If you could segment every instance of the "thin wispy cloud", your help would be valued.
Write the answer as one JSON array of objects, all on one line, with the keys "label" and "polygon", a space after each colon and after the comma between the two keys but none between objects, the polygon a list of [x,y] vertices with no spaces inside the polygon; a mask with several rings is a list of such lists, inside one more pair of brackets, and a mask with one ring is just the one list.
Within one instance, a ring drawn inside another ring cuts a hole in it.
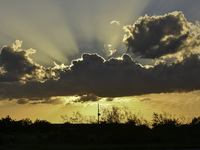
[{"label": "thin wispy cloud", "polygon": [[116,20],[114,20],[109,23],[111,24],[116,24],[118,27],[120,24],[120,22]]}]

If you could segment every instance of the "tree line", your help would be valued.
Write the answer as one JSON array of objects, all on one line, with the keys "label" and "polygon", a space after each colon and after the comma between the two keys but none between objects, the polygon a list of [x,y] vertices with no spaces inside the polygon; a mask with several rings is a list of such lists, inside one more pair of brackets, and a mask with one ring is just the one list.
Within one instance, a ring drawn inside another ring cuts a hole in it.
[{"label": "tree line", "polygon": [[177,118],[167,113],[157,114],[159,113],[153,113],[151,122],[144,119],[140,113],[134,114],[127,108],[112,107],[110,110],[106,108],[101,111],[100,122],[97,122],[97,116],[85,116],[78,111],[74,112],[72,116],[62,116],[63,122],[62,124],[53,124],[45,120],[41,120],[37,119],[33,122],[28,118],[20,120],[14,120],[9,116],[0,119],[0,147],[10,147],[14,146],[21,147],[25,146],[29,147],[45,145],[46,146],[50,145],[51,147],[56,146],[52,149],[56,149],[58,145],[65,147],[69,145],[89,145],[93,144],[108,145],[112,144],[123,145],[132,145],[131,148],[158,147],[175,147],[200,147],[200,117],[194,117],[189,123],[184,117],[180,118]]},{"label": "tree line", "polygon": [[[99,124],[127,124],[135,126],[146,126],[150,128],[152,128],[164,126],[178,127],[182,125],[200,125],[200,115],[199,117],[195,117],[189,122],[187,121],[185,117],[177,118],[170,114],[165,112],[161,114],[155,113],[153,113],[152,117],[152,121],[147,121],[147,120],[143,118],[142,114],[139,113],[135,114],[128,109],[128,107],[121,108],[113,106],[111,109],[105,108],[103,108],[100,116],[100,120]],[[16,120],[12,119],[9,115],[5,117],[0,119],[0,129],[5,128],[26,128],[30,126],[36,127],[47,126],[51,125],[51,122],[44,120],[37,119],[33,122],[30,118],[27,118],[19,120]],[[98,124],[96,116],[88,116],[84,115],[79,111],[75,111],[77,112],[73,112],[72,116],[65,115],[61,117],[63,121],[63,124]]]},{"label": "tree line", "polygon": [[[136,126],[144,125],[151,128],[162,126],[172,126],[177,127],[183,125],[200,125],[200,116],[192,118],[191,121],[183,116],[178,118],[173,115],[166,112],[160,113],[153,113],[151,121],[146,121],[148,120],[144,119],[142,114],[140,113],[134,113],[129,110],[127,106],[122,108],[113,106],[111,109],[105,108],[102,109],[100,116],[100,124],[130,124]],[[65,124],[85,124],[83,123],[92,124],[97,124],[97,117],[95,116],[90,116],[82,115],[80,111],[76,111],[75,113],[74,111],[72,116],[65,115],[61,117]]]}]

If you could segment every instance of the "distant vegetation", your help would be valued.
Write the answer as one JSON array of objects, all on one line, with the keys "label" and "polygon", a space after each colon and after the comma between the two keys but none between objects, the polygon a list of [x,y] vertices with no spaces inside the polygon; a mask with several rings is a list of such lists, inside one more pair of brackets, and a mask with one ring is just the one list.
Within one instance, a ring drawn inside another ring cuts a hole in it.
[{"label": "distant vegetation", "polygon": [[[144,119],[140,113],[135,114],[131,112],[128,108],[128,107],[121,108],[117,107],[113,107],[110,109],[106,108],[102,109],[102,111],[100,116],[100,120],[99,124],[120,124],[138,126],[145,126],[149,128],[168,127],[179,127],[185,125],[191,126],[195,125],[196,126],[200,125],[200,117],[194,117],[189,123],[184,117],[178,118],[176,118],[170,114],[169,114],[165,112],[163,114],[153,113],[151,121],[146,121],[148,120]],[[20,120],[13,120],[9,115],[4,118],[0,118],[0,130],[9,129],[31,128],[37,128],[45,126],[50,126],[52,123],[46,120],[42,120],[36,119],[33,123],[31,119],[27,118]],[[62,116],[61,117],[63,121],[62,125],[71,124],[98,124],[97,120],[97,116],[86,116],[84,115],[79,111],[75,112],[73,112],[72,116],[69,117],[68,115]]]},{"label": "distant vegetation", "polygon": [[[196,118],[193,118],[191,122],[187,122],[189,121],[184,117],[181,117],[177,118],[170,114],[165,112],[161,114],[155,113],[152,114],[152,119],[151,121],[147,121],[147,120],[143,118],[142,114],[139,113],[135,114],[128,109],[128,107],[121,108],[117,107],[112,107],[111,109],[105,108],[102,109],[100,117],[100,124],[129,124],[137,126],[144,125],[151,128],[153,127],[170,125],[171,126],[177,126],[177,127],[184,124],[191,124],[195,122],[197,123],[200,119],[200,117]],[[62,118],[64,123],[69,124],[97,124],[97,116],[85,116],[79,111],[75,112],[73,112],[73,115],[69,117],[68,115],[62,116],[60,117]]]},{"label": "distant vegetation", "polygon": [[[130,111],[127,107],[121,108],[117,107],[113,107],[110,109],[106,108],[102,109],[101,113],[100,118],[99,124],[119,124],[137,126],[145,126],[148,128],[152,128],[152,129],[156,128],[165,127],[179,127],[184,125],[185,126],[200,126],[200,116],[198,117],[194,117],[189,123],[184,117],[178,118],[176,118],[170,114],[169,114],[165,112],[163,114],[153,113],[152,118],[152,120],[150,121],[145,120],[140,113],[135,114]],[[35,128],[39,128],[44,126],[46,127],[52,125],[49,121],[45,120],[41,120],[37,119],[33,122],[31,119],[27,118],[20,120],[13,120],[9,115],[4,118],[0,118],[0,130],[9,129],[14,129]],[[60,125],[75,124],[98,124],[97,120],[97,116],[86,116],[84,115],[79,111],[75,112],[73,112],[73,115],[69,117],[68,115],[62,116],[61,117],[63,121],[64,122]]]},{"label": "distant vegetation", "polygon": [[[142,115],[139,113],[135,114],[131,112],[128,108],[128,107],[121,108],[117,107],[112,107],[111,109],[105,108],[102,109],[100,117],[100,124],[130,124],[139,126],[140,125],[148,125],[148,124],[147,120],[143,119]],[[97,121],[97,116],[86,116],[82,115],[78,110],[77,112],[73,112],[73,114],[70,118],[68,115],[62,116],[61,117],[65,123],[72,124],[79,124],[84,123],[95,124],[99,123]]]},{"label": "distant vegetation", "polygon": [[52,124],[45,120],[40,120],[38,119],[33,122],[28,118],[16,121],[9,116],[0,119],[0,148],[4,147],[7,148],[16,146],[22,148],[27,146],[46,145],[56,146],[60,145],[64,146],[71,145],[89,145],[93,144],[102,145],[133,145],[131,148],[150,147],[200,147],[200,117],[196,117],[191,120],[191,122],[186,122],[186,118],[176,118],[169,114],[165,113],[162,114],[154,113],[151,122],[149,122],[143,118],[141,114],[134,114],[126,108],[111,107],[113,109],[104,109],[101,111],[100,124],[97,123],[97,116],[85,116],[79,112],[74,112],[71,117],[66,116],[62,116],[64,123],[60,124]]}]

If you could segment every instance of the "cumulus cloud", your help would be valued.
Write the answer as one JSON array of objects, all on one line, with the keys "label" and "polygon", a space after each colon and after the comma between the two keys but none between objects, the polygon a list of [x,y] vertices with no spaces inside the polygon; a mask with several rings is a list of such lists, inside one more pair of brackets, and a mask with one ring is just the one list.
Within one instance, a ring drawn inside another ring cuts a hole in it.
[{"label": "cumulus cloud", "polygon": [[29,56],[30,54],[34,54],[37,50],[30,49],[26,50],[20,49],[22,45],[22,41],[16,40],[12,47],[9,46],[5,46],[1,49],[0,54],[0,82],[20,82],[35,81],[44,82],[47,80],[51,79],[55,80],[59,79],[60,75],[60,73],[65,71],[68,67],[63,64],[59,65],[54,62],[55,67],[51,67],[45,68],[45,67],[34,62]]},{"label": "cumulus cloud", "polygon": [[[91,54],[87,53],[82,54],[80,58],[72,61],[69,66],[62,64],[55,64],[55,66],[46,68],[34,62],[29,56],[29,54],[34,53],[34,50],[24,50],[20,49],[21,45],[21,41],[17,41],[12,47],[6,46],[3,47],[0,54],[0,99],[18,99],[18,104],[24,104],[32,102],[36,104],[40,103],[57,104],[63,103],[58,99],[52,99],[52,97],[62,96],[81,95],[79,99],[74,101],[79,102],[98,101],[102,97],[108,97],[107,101],[111,101],[114,97],[123,96],[129,96],[155,93],[178,92],[186,92],[200,89],[200,65],[199,50],[194,51],[195,48],[199,49],[199,39],[198,26],[194,26],[191,29],[191,24],[187,23],[186,19],[181,12],[174,12],[163,16],[143,17],[139,18],[133,26],[126,26],[126,28],[129,32],[129,36],[124,39],[128,47],[129,46],[131,51],[144,58],[156,58],[169,54],[178,52],[180,59],[178,59],[169,63],[160,58],[154,63],[156,64],[149,67],[146,67],[137,62],[128,54],[124,54],[118,58],[110,58],[106,60],[101,56],[95,53]],[[187,50],[183,51],[181,50],[187,47]]]},{"label": "cumulus cloud", "polygon": [[129,34],[124,36],[123,42],[127,45],[128,49],[128,50],[141,57],[146,58],[158,58],[165,55],[169,54],[173,54],[186,48],[189,47],[193,46],[194,42],[191,43],[191,41],[190,26],[183,14],[182,12],[173,12],[162,16],[154,16],[150,17],[147,15],[143,16],[145,17],[140,17],[133,25],[129,25],[124,27],[125,31]]},{"label": "cumulus cloud", "polygon": [[0,82],[15,82],[31,80],[37,79],[41,79],[42,73],[44,68],[41,66],[35,63],[29,58],[29,54],[35,53],[35,50],[31,49],[27,50],[18,49],[21,47],[21,41],[19,41],[17,40],[15,45],[14,43],[12,47],[6,46],[5,46],[1,49],[0,58]]},{"label": "cumulus cloud", "polygon": [[184,55],[183,61],[175,62],[171,64],[159,63],[153,67],[147,68],[136,62],[128,54],[124,54],[121,58],[112,58],[108,60],[103,59],[102,57],[96,54],[83,54],[81,59],[74,60],[69,68],[65,72],[61,72],[60,77],[58,80],[49,79],[43,83],[36,81],[30,81],[25,84],[19,83],[14,83],[10,84],[6,83],[0,83],[0,93],[1,97],[14,98],[30,98],[45,97],[75,95],[84,95],[80,99],[76,100],[80,102],[91,101],[97,101],[99,97],[108,97],[127,96],[147,94],[151,93],[172,92],[185,92],[200,89],[200,61],[197,54],[192,54]]},{"label": "cumulus cloud", "polygon": [[69,72],[66,72],[61,75],[59,82],[63,81],[63,85],[65,83],[67,89],[67,85],[74,88],[74,91],[70,89],[77,94],[88,94],[92,93],[98,96],[105,97],[112,97],[121,96],[136,95],[152,93],[169,92],[173,92],[177,91],[179,92],[195,90],[200,88],[200,80],[198,77],[200,74],[200,62],[198,57],[196,54],[192,54],[184,55],[183,61],[173,63],[169,65],[164,63],[160,63],[150,68],[146,68],[142,66],[133,60],[129,55],[125,54],[119,59],[113,58],[105,60],[100,56],[96,54],[83,54],[80,60],[73,61]]}]

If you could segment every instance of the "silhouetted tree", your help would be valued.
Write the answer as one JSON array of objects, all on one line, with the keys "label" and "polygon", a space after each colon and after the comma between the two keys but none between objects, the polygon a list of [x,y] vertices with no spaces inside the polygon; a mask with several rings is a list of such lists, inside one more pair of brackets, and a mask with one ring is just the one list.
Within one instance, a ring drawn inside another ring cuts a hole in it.
[{"label": "silhouetted tree", "polygon": [[195,117],[194,119],[193,117],[191,124],[194,125],[200,125],[200,117]]},{"label": "silhouetted tree", "polygon": [[10,128],[14,126],[14,120],[12,119],[11,118],[9,115],[7,116],[6,117],[1,119],[0,122],[0,126],[3,128]]},{"label": "silhouetted tree", "polygon": [[19,121],[22,126],[23,127],[27,127],[31,125],[32,124],[32,120],[31,122],[30,118],[24,118],[26,119],[19,120]]},{"label": "silhouetted tree", "polygon": [[105,108],[102,110],[101,117],[101,122],[104,123],[110,124],[114,123],[121,124],[131,124],[136,126],[144,124],[147,125],[147,121],[141,117],[139,117],[139,112],[137,115],[131,112],[128,108],[128,107],[121,108],[117,107],[114,107],[114,105],[111,109]]},{"label": "silhouetted tree", "polygon": [[40,125],[38,126],[42,125],[40,126],[52,124],[49,122],[50,121],[36,119],[34,123],[34,125]]},{"label": "silhouetted tree", "polygon": [[[112,106],[114,107],[110,108],[112,109],[104,108],[101,110],[101,114],[100,123],[113,124],[129,124],[137,126],[142,125],[142,124],[147,126],[148,124],[148,122],[144,119],[141,117],[139,117],[140,114],[138,113],[137,115],[128,110],[128,107],[121,108]],[[66,124],[70,124],[71,123],[75,124],[88,123],[97,123],[97,117],[95,116],[85,116],[78,111],[77,112],[73,112],[73,114],[70,118],[68,115],[62,116],[61,117]]]},{"label": "silhouetted tree", "polygon": [[111,110],[107,109],[104,108],[101,114],[102,116],[101,117],[101,121],[109,124],[114,123],[120,123],[120,117],[123,117],[121,116],[120,116],[120,112],[118,111],[120,111],[118,107],[112,107],[112,109]]},{"label": "silhouetted tree", "polygon": [[165,126],[170,127],[176,127],[180,125],[179,119],[177,117],[177,119],[172,117],[171,115],[166,113],[162,114],[154,113],[153,116],[153,125],[154,129],[156,127],[164,126],[167,127]]},{"label": "silhouetted tree", "polygon": [[80,113],[80,111],[73,112],[73,115],[70,117],[67,116],[69,115],[61,116],[61,117],[63,120],[65,124],[69,124],[71,123],[76,124],[89,123],[93,123],[91,124],[96,123],[97,123],[96,117],[94,116],[86,116]]}]

